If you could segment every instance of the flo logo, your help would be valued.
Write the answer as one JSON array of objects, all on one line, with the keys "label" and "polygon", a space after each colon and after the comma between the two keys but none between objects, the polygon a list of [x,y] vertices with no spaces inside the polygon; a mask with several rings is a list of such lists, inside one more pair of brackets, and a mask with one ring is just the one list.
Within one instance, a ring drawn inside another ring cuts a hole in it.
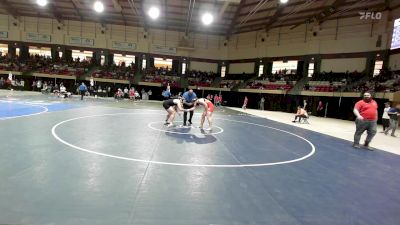
[{"label": "flo logo", "polygon": [[360,16],[361,21],[362,20],[364,19],[366,20],[370,19],[375,20],[380,20],[382,17],[382,13],[380,12],[359,12]]}]

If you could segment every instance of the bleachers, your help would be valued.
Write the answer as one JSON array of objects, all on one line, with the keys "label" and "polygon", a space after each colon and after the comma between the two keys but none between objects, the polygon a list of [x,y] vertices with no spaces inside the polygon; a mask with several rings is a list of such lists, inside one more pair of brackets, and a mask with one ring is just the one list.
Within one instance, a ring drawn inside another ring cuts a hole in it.
[{"label": "bleachers", "polygon": [[146,82],[155,83],[161,83],[164,87],[168,84],[172,87],[178,88],[181,86],[180,83],[180,77],[176,74],[179,74],[173,71],[167,69],[169,68],[149,68],[151,69],[147,69],[144,73],[146,74],[142,77],[142,81]]},{"label": "bleachers", "polygon": [[126,67],[125,64],[123,64],[119,66],[115,65],[109,66],[111,67],[105,66],[101,67],[92,73],[92,76],[95,78],[116,79],[121,80],[129,80],[134,78],[135,68],[133,64],[129,66]]},{"label": "bleachers", "polygon": [[255,81],[248,84],[246,88],[255,89],[276,90],[290,90],[296,83],[296,81],[276,81],[272,82],[268,80],[255,80]]}]

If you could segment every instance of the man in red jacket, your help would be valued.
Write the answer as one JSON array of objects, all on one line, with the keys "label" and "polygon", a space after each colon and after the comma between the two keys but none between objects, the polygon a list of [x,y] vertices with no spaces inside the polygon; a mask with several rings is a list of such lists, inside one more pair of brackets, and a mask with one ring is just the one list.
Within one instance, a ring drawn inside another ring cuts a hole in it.
[{"label": "man in red jacket", "polygon": [[378,106],[376,102],[372,98],[371,93],[365,92],[362,99],[356,103],[353,111],[356,117],[357,117],[355,122],[356,124],[356,130],[354,136],[354,140],[353,147],[360,148],[359,142],[362,134],[367,130],[367,136],[364,145],[364,147],[371,151],[373,150],[369,145],[372,139],[375,135],[377,131],[377,125],[378,111],[377,113]]}]

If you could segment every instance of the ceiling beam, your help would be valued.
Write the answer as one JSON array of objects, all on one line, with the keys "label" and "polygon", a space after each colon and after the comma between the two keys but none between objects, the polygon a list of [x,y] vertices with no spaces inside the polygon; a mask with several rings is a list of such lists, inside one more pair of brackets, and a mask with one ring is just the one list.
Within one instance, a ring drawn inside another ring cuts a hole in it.
[{"label": "ceiling beam", "polygon": [[284,8],[283,4],[278,4],[276,8],[276,11],[275,12],[265,25],[265,29],[267,33],[270,28],[270,26],[274,24],[282,14]]},{"label": "ceiling beam", "polygon": [[55,0],[53,3],[52,1],[49,5],[49,9],[54,17],[57,21],[57,22],[62,24],[63,22],[63,18],[61,14],[58,10],[56,6],[55,5]]},{"label": "ceiling beam", "polygon": [[[307,2],[308,1],[301,1],[299,2],[288,3],[287,2],[286,7],[290,7],[294,6],[301,5]],[[258,13],[268,12],[271,11],[276,10],[274,9],[276,8],[272,7],[270,8],[269,8],[258,10]],[[239,14],[239,17],[244,16],[245,16],[249,13],[247,12]]]},{"label": "ceiling beam", "polygon": [[78,0],[71,0],[71,1],[76,12],[76,16],[77,14],[80,18],[81,21],[83,17],[78,6],[80,6],[80,4]]},{"label": "ceiling beam", "polygon": [[123,20],[126,27],[127,22],[123,12],[121,4],[120,4],[119,0],[112,0],[112,1],[114,8],[115,11],[121,14]]},{"label": "ceiling beam", "polygon": [[193,12],[195,4],[195,0],[190,0],[189,3],[189,8],[186,21],[185,32],[186,37],[189,34],[191,21],[192,20]]},{"label": "ceiling beam", "polygon": [[11,15],[14,19],[19,20],[20,15],[19,14],[16,9],[12,7],[10,3],[6,0],[1,0],[0,2],[0,6],[1,6],[5,9],[7,13]]},{"label": "ceiling beam", "polygon": [[144,11],[143,2],[142,3],[141,7],[140,5],[140,10],[138,10],[137,4],[135,4],[134,0],[127,0],[130,6],[132,13],[138,17],[140,22],[142,25],[145,31],[149,30],[148,29],[148,25],[146,19],[146,15]]},{"label": "ceiling beam", "polygon": [[331,5],[326,7],[322,10],[310,17],[305,20],[304,22],[298,23],[291,27],[290,29],[293,29],[300,25],[305,23],[309,23],[312,21],[316,21],[320,24],[329,16],[337,12],[338,8],[346,3],[346,0],[335,0]]},{"label": "ceiling beam", "polygon": [[245,4],[246,0],[241,0],[236,10],[234,17],[232,18],[231,23],[227,31],[226,32],[226,38],[230,38],[229,37],[233,32],[235,28],[236,24],[236,20],[239,18],[240,12],[243,7]]}]

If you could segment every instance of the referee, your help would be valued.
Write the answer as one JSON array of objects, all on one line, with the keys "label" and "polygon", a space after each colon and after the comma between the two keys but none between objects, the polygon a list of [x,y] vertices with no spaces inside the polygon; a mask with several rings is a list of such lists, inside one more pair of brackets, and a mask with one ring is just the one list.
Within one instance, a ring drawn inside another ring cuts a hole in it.
[{"label": "referee", "polygon": [[[183,97],[183,103],[184,109],[189,109],[193,107],[194,103],[194,102],[197,98],[197,96],[193,91],[193,89],[189,89],[191,90],[185,92],[182,97]],[[192,119],[194,112],[195,111],[190,111],[190,116],[188,121],[190,126],[192,123]],[[184,112],[184,121],[183,126],[187,126],[187,122],[186,124],[187,118],[187,112]]]}]

